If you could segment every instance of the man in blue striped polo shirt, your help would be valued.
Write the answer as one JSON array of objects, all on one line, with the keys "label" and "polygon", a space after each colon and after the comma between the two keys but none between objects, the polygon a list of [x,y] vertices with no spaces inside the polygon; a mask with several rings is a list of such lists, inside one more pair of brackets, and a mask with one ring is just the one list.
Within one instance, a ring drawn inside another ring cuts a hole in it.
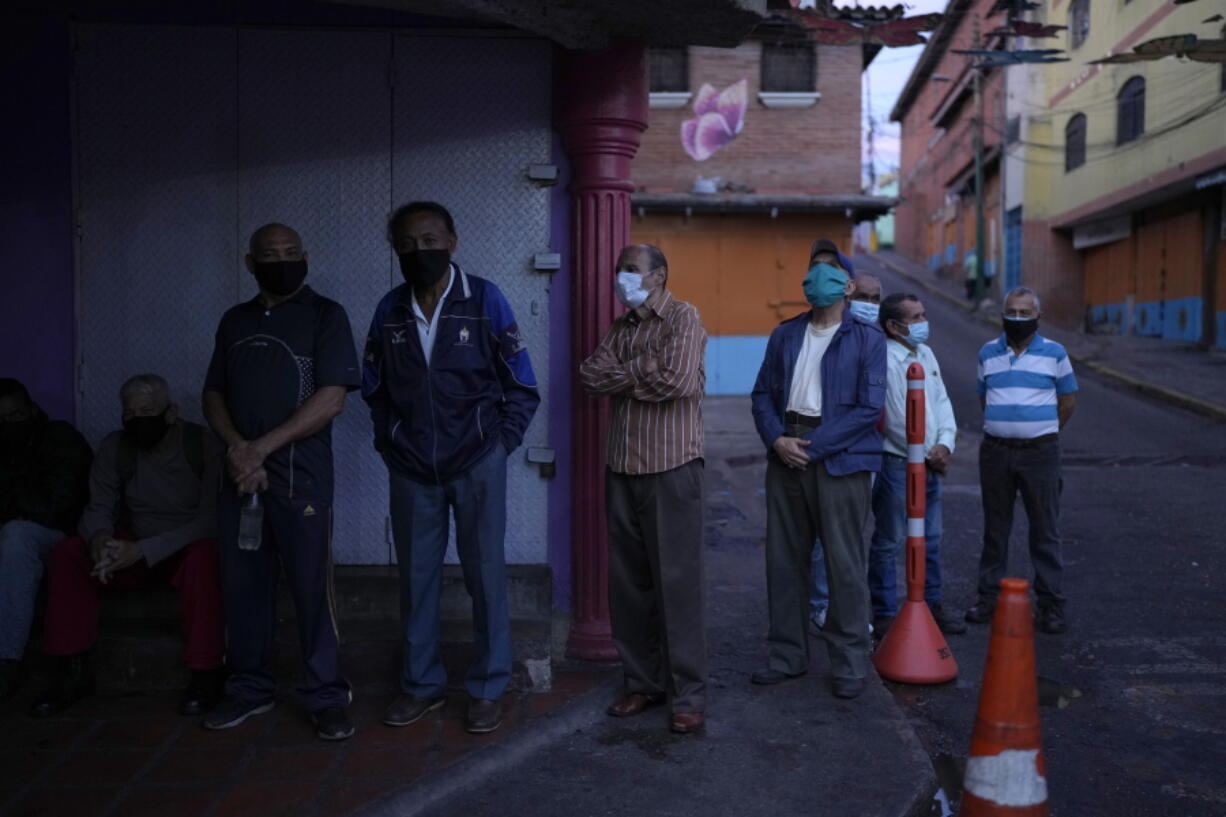
[{"label": "man in blue striped polo shirt", "polygon": [[1054,635],[1065,631],[1061,544],[1058,528],[1062,480],[1059,433],[1075,411],[1076,380],[1065,347],[1036,333],[1041,306],[1038,295],[1027,287],[1016,287],[1005,296],[1003,316],[1004,331],[1000,337],[984,345],[979,353],[977,388],[984,411],[984,433],[979,455],[980,480],[984,515],[984,536],[978,577],[978,602],[965,613],[968,622],[983,623],[992,619],[1000,581],[1005,576],[1015,497],[1020,490],[1029,525],[1029,546],[1039,610],[1039,628]]}]

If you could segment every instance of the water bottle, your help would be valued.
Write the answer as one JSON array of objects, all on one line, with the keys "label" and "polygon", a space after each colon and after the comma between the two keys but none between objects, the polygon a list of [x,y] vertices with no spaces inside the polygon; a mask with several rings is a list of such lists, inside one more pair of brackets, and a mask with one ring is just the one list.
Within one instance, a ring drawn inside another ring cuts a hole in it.
[{"label": "water bottle", "polygon": [[263,507],[258,493],[253,493],[244,498],[241,508],[239,524],[238,544],[239,550],[250,551],[255,551],[260,548],[262,539],[263,519]]}]

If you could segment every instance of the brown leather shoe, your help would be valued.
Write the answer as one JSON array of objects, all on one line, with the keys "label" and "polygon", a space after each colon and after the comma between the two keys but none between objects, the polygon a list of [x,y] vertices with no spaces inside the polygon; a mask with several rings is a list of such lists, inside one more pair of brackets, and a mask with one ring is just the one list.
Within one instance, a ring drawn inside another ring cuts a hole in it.
[{"label": "brown leather shoe", "polygon": [[670,728],[672,732],[686,734],[702,730],[705,724],[705,718],[703,712],[679,712],[672,715]]},{"label": "brown leather shoe", "polygon": [[642,693],[629,693],[608,707],[607,714],[614,717],[628,717],[640,714],[646,709],[663,703],[663,696],[653,696]]}]

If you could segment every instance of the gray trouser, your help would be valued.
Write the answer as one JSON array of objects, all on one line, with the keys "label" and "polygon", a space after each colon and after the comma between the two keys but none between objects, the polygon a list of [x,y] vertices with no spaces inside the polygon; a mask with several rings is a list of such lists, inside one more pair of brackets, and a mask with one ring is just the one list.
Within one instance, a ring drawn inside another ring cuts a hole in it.
[{"label": "gray trouser", "polygon": [[654,695],[669,694],[673,712],[700,712],[704,711],[707,664],[704,601],[703,537],[704,465],[699,458],[664,473],[632,476],[606,471],[606,502],[609,538],[609,583],[612,635],[622,660],[626,691]]},{"label": "gray trouser", "polygon": [[22,658],[28,638],[39,584],[44,568],[45,559],[55,544],[66,537],[62,532],[25,520],[12,520],[0,526],[0,660],[18,660]]},{"label": "gray trouser", "polygon": [[396,545],[401,592],[401,623],[404,640],[404,656],[400,680],[401,691],[424,699],[445,695],[448,677],[441,658],[440,607],[443,568],[452,513],[456,524],[456,546],[467,592],[471,596],[475,658],[466,675],[465,687],[472,698],[496,700],[502,697],[512,676],[512,651],[505,557],[507,453],[500,443],[467,472],[442,485],[421,484],[390,471],[390,506],[393,534]]},{"label": "gray trouser", "polygon": [[810,578],[810,558],[815,539],[821,538],[831,599],[823,632],[833,673],[835,678],[861,678],[867,676],[870,647],[868,631],[870,611],[867,571],[868,542],[862,534],[870,502],[870,473],[859,472],[843,476],[830,476],[823,462],[810,463],[803,471],[791,468],[771,458],[767,465],[766,487],[768,519],[766,553],[770,624],[768,638],[770,668],[793,676],[807,671],[809,661],[807,625]]},{"label": "gray trouser", "polygon": [[1058,530],[1060,497],[1062,488],[1061,452],[1058,438],[1026,445],[1029,441],[1010,444],[985,435],[980,447],[979,460],[981,491],[984,516],[984,536],[979,568],[978,591],[981,596],[995,598],[1007,568],[1009,539],[1012,527],[1015,497],[1020,492],[1028,520],[1028,544],[1035,575],[1034,587],[1040,606],[1063,605],[1061,537]]}]

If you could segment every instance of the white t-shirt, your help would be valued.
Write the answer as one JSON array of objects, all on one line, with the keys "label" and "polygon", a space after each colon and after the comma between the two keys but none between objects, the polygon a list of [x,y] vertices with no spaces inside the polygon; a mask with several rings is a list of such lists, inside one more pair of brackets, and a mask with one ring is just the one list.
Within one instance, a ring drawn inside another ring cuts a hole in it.
[{"label": "white t-shirt", "polygon": [[412,296],[412,308],[422,348],[427,366],[429,366],[435,337],[443,304],[455,281],[454,270],[454,265],[450,265],[448,271],[448,284],[435,307],[433,314],[429,320],[425,318],[424,313],[419,304],[415,292]]},{"label": "white t-shirt", "polygon": [[821,360],[841,325],[837,323],[825,329],[816,329],[811,321],[807,326],[805,337],[795,367],[786,410],[810,416],[820,416],[822,412]]}]

